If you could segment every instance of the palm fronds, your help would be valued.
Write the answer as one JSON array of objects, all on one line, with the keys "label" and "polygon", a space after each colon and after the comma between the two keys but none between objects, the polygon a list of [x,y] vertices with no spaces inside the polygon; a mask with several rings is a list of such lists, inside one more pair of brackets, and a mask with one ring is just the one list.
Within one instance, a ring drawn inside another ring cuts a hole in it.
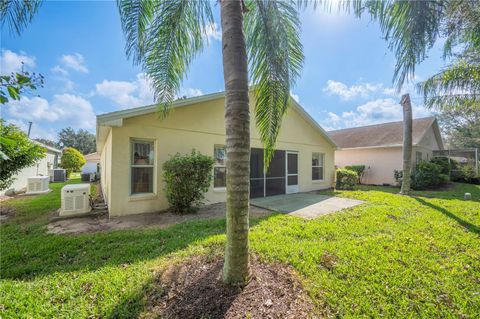
[{"label": "palm fronds", "polygon": [[192,1],[188,0],[161,0],[157,1],[139,0],[119,0],[118,3],[123,29],[127,39],[126,52],[135,62],[140,64],[152,82],[155,98],[159,105],[160,111],[166,114],[178,90],[192,60],[203,47],[206,30],[214,22],[209,2],[205,0]]},{"label": "palm fronds", "polygon": [[455,108],[459,109],[469,105],[474,108],[478,108],[480,103],[480,65],[469,64],[464,61],[460,61],[452,66],[431,77],[427,80],[418,84],[417,88],[424,96],[425,106],[429,108],[434,108],[442,110],[454,109]]},{"label": "palm fronds", "polygon": [[256,103],[255,108],[256,123],[266,152],[265,160],[266,166],[270,161],[283,118],[287,110],[290,91],[300,73],[304,58],[300,36],[300,21],[295,4],[289,1],[267,0],[252,0],[246,4],[249,9],[245,17],[245,23],[246,43],[249,57],[250,75],[253,86]]},{"label": "palm fronds", "polygon": [[0,22],[2,29],[6,23],[11,32],[15,32],[19,35],[24,28],[31,22],[33,18],[41,4],[41,0],[2,0],[0,3]]}]

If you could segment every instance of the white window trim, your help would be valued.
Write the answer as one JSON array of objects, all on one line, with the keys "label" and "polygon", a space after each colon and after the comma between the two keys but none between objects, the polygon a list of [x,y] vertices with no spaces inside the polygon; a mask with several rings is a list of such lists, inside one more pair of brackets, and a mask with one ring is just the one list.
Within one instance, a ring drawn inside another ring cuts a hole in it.
[{"label": "white window trim", "polygon": [[322,169],[322,179],[313,179],[313,175],[311,172],[312,183],[317,183],[326,181],[325,180],[325,153],[319,152],[312,152],[312,159],[315,154],[317,154],[321,155],[322,162],[321,165],[311,165],[311,168],[317,167],[321,167]]},{"label": "white window trim", "polygon": [[216,163],[215,153],[215,149],[218,148],[224,148],[225,150],[225,162],[227,159],[226,150],[226,146],[222,144],[214,144],[213,152],[214,156],[214,160],[213,173],[213,181],[212,179],[213,187],[213,191],[216,192],[226,192],[226,186],[222,186],[218,187],[215,186],[215,168],[225,168],[225,172],[226,170],[226,162],[224,165],[220,165]]},{"label": "white window trim", "polygon": [[[142,200],[155,199],[157,196],[157,143],[155,139],[135,138],[130,138],[129,157],[129,191],[128,189],[129,195],[129,201]],[[132,168],[136,167],[153,167],[153,192],[137,193],[132,193]],[[153,143],[153,148],[154,160],[153,165],[149,164],[150,165],[134,165],[132,161],[133,157],[132,154],[133,148],[133,144],[136,142],[144,142]]]}]

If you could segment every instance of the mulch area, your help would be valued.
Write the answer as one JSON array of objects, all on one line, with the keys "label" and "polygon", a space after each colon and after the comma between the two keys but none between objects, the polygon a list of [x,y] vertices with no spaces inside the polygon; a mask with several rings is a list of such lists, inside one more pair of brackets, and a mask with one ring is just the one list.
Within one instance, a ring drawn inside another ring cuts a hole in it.
[{"label": "mulch area", "polygon": [[314,307],[312,302],[304,291],[296,275],[289,267],[279,264],[265,264],[253,257],[251,261],[252,279],[244,289],[226,286],[222,281],[223,258],[216,256],[196,256],[183,263],[171,266],[157,275],[153,288],[148,295],[147,304],[143,318],[170,318],[187,319],[208,318],[212,319],[221,318],[317,318],[313,315]]}]

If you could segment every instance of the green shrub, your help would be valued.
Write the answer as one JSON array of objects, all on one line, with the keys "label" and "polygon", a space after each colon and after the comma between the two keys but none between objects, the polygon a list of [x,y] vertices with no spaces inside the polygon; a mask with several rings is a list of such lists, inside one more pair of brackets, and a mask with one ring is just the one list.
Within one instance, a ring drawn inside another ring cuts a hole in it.
[{"label": "green shrub", "polygon": [[445,174],[442,174],[442,167],[432,162],[421,161],[413,172],[412,177],[411,187],[416,190],[421,190],[440,185],[445,179]]},{"label": "green shrub", "polygon": [[352,165],[350,166],[346,166],[343,168],[350,170],[351,170],[356,172],[358,176],[358,184],[361,184],[361,179],[363,176],[365,169],[365,165]]},{"label": "green shrub", "polygon": [[436,164],[440,166],[441,168],[441,173],[446,175],[450,175],[450,171],[453,170],[457,169],[458,165],[456,161],[452,159],[449,160],[448,158],[444,157],[434,157],[429,161]]},{"label": "green shrub", "polygon": [[358,179],[358,175],[355,171],[342,168],[344,169],[337,169],[336,174],[336,189],[350,190],[354,188],[354,187],[357,183]]},{"label": "green shrub", "polygon": [[79,171],[86,162],[86,161],[83,155],[76,149],[71,147],[68,147],[63,150],[63,153],[61,157],[61,162],[59,166],[65,169],[66,169],[67,177],[69,177],[71,173],[75,171]]},{"label": "green shrub", "polygon": [[0,190],[4,190],[11,186],[15,179],[16,174],[22,169],[33,165],[39,160],[44,157],[46,153],[44,148],[32,142],[25,133],[21,131],[18,127],[12,124],[7,124],[0,118],[0,153],[0,179]]},{"label": "green shrub", "polygon": [[191,213],[196,212],[197,206],[201,204],[204,197],[204,193],[208,191],[212,180],[212,174],[214,161],[212,157],[203,155],[193,149],[191,154],[187,155],[176,154],[163,164],[163,175],[166,186],[165,189],[167,198],[174,212],[179,213]]},{"label": "green shrub", "polygon": [[459,168],[452,172],[452,180],[455,181],[460,182],[471,183],[475,180],[476,176],[476,172],[474,167],[471,165],[463,165],[459,167]]}]

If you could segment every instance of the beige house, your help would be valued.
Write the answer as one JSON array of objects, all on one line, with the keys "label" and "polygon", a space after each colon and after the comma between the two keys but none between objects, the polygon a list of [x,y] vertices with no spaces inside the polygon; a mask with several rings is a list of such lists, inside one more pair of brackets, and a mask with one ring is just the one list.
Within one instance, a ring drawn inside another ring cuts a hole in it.
[{"label": "beige house", "polygon": [[[335,166],[342,167],[349,165],[366,165],[366,170],[361,183],[368,184],[381,185],[386,184],[391,185],[395,185],[394,174],[394,170],[402,170],[403,121],[338,130],[327,132],[340,148],[335,153]],[[433,117],[413,119],[412,135],[413,139],[412,160],[415,165],[422,160],[428,160],[432,158],[432,150],[443,150],[443,143],[439,127],[436,118]]]},{"label": "beige house", "polygon": [[[225,146],[224,93],[216,93],[193,98],[174,101],[172,112],[164,119],[160,119],[155,105],[136,108],[104,114],[97,117],[97,151],[100,156],[101,176],[101,185],[111,216],[116,216],[160,211],[169,207],[164,192],[164,184],[162,176],[162,164],[177,152],[183,154],[190,153],[194,149],[215,158],[214,179],[210,188],[206,195],[206,204],[226,201],[225,179],[226,175],[225,159]],[[319,125],[291,98],[291,106],[283,121],[277,142],[276,151],[268,172],[264,173],[262,144],[253,121],[251,127],[251,197],[258,197],[297,192],[304,192],[332,187],[334,176],[334,152],[336,145]]]}]

